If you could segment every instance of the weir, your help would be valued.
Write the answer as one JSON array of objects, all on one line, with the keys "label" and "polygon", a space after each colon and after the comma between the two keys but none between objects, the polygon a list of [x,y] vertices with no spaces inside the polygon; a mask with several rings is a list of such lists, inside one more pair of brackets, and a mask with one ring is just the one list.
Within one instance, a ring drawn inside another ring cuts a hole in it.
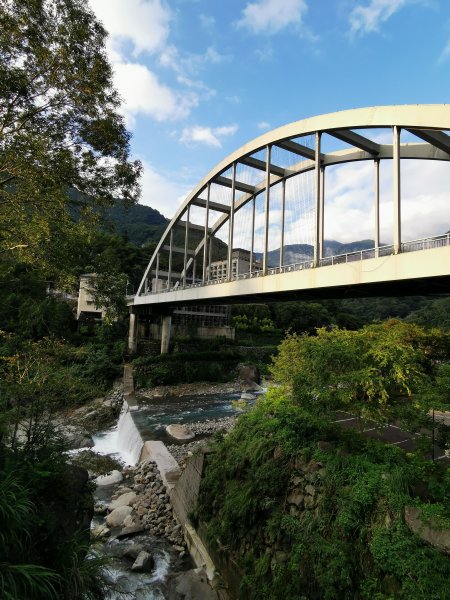
[{"label": "weir", "polygon": [[[188,550],[196,566],[204,569],[210,583],[218,577],[215,565],[204,542],[190,522],[188,515],[196,503],[203,470],[203,462],[204,452],[200,451],[193,456],[182,473],[176,461],[163,442],[159,441],[144,441],[134,421],[132,412],[138,408],[134,394],[134,383],[131,365],[125,365],[123,378],[124,390],[124,401],[117,428],[115,442],[115,451],[120,453],[128,463],[134,466],[143,461],[150,460],[155,462],[167,491],[175,515],[182,527]],[[229,598],[223,589],[220,597],[224,599]]]},{"label": "weir", "polygon": [[117,451],[124,455],[129,464],[136,465],[139,461],[144,442],[135,424],[129,407],[125,399],[119,419],[117,430]]}]

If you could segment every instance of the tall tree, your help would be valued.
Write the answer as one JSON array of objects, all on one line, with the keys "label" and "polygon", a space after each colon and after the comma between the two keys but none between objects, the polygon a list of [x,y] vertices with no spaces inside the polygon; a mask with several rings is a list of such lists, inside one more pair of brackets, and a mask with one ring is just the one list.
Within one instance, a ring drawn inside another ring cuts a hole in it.
[{"label": "tall tree", "polygon": [[[84,222],[73,223],[71,207],[75,202],[82,215],[87,216],[90,204],[106,205],[118,197],[134,203],[139,195],[140,162],[129,160],[129,136],[119,111],[120,99],[112,84],[112,71],[105,52],[106,32],[83,0],[0,0],[0,252],[2,261],[9,257],[41,266],[46,277],[63,279],[75,247],[89,231]],[[69,199],[68,187],[80,191]]]}]

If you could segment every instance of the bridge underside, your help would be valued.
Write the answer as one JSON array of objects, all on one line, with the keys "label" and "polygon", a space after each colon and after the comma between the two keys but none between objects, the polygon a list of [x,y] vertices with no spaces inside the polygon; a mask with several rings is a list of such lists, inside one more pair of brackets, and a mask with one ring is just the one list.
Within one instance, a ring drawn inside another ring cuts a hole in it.
[{"label": "bridge underside", "polygon": [[194,304],[225,304],[250,303],[333,298],[410,295],[429,295],[450,294],[450,247],[446,247],[386,256],[342,264],[338,264],[244,279],[213,285],[174,290],[134,298],[134,306],[139,313],[139,307],[149,307],[152,312],[165,312],[176,306]]}]

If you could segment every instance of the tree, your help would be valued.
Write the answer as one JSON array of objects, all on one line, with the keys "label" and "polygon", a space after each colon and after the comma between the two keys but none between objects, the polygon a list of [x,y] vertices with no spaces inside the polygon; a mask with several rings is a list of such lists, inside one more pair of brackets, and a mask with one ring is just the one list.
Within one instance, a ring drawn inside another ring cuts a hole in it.
[{"label": "tree", "polygon": [[[310,410],[332,416],[332,410],[344,409],[365,418],[373,419],[379,422],[387,422],[400,418],[413,422],[426,415],[431,408],[437,407],[436,398],[430,393],[443,373],[442,365],[449,362],[449,335],[436,330],[427,331],[417,325],[391,320],[384,323],[366,326],[358,331],[350,331],[334,328],[330,331],[319,329],[316,337],[290,335],[283,342],[272,369],[274,377],[298,402]],[[448,399],[442,399],[438,406],[448,408]]]},{"label": "tree", "polygon": [[[65,279],[74,249],[90,234],[84,220],[92,213],[91,205],[107,205],[118,197],[133,203],[139,195],[140,162],[129,160],[129,134],[118,111],[120,100],[112,84],[112,72],[105,53],[106,32],[83,0],[0,0],[0,251],[3,259],[11,254],[19,261],[40,265],[47,277]],[[72,220],[71,205],[76,204],[82,218],[76,223]],[[70,200],[67,192],[71,186],[78,191]]]}]

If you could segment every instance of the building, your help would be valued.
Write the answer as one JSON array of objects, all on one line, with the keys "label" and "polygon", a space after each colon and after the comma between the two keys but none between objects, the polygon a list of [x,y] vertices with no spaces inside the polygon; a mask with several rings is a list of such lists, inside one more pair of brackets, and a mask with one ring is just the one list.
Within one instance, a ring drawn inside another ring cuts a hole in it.
[{"label": "building", "polygon": [[[234,249],[232,252],[232,268],[231,275],[233,279],[241,274],[250,273],[250,259],[251,255],[250,251],[243,249]],[[228,264],[228,260],[219,260],[211,263],[207,268],[207,276],[208,280],[218,280],[227,278]],[[252,271],[261,269],[260,261],[253,258]]]},{"label": "building", "polygon": [[103,319],[105,312],[105,307],[97,307],[91,292],[93,281],[96,277],[96,273],[89,273],[80,275],[80,282],[77,309],[77,321],[100,321]]}]

